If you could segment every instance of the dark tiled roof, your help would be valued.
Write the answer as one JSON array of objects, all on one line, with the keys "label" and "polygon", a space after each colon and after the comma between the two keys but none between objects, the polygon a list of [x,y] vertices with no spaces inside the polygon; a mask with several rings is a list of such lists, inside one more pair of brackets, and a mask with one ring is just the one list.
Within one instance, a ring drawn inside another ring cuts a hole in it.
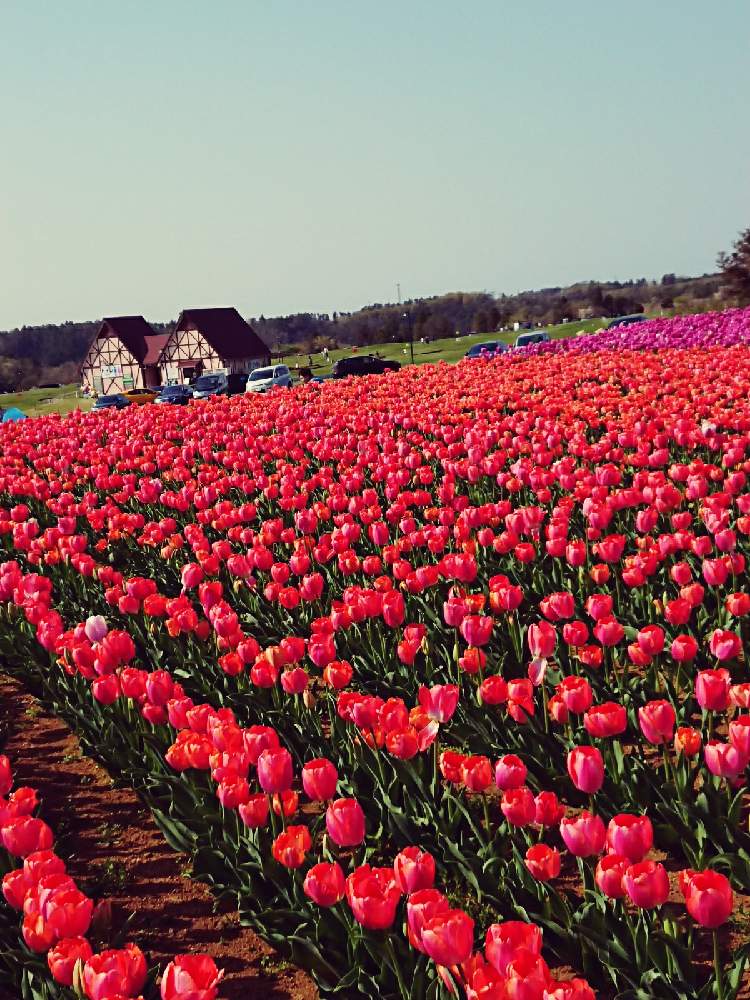
[{"label": "dark tiled roof", "polygon": [[143,365],[155,365],[159,363],[160,355],[170,336],[169,332],[151,335],[147,340],[147,351],[143,361]]},{"label": "dark tiled roof", "polygon": [[122,316],[118,317],[104,317],[96,339],[107,333],[118,337],[129,351],[140,363],[144,362],[151,349],[151,342],[153,338],[160,338],[164,335],[158,335],[142,316]]},{"label": "dark tiled roof", "polygon": [[232,359],[265,357],[270,355],[269,349],[265,343],[232,306],[223,308],[209,308],[187,309],[182,311],[176,325],[175,332],[187,329],[197,329],[220,357]]}]

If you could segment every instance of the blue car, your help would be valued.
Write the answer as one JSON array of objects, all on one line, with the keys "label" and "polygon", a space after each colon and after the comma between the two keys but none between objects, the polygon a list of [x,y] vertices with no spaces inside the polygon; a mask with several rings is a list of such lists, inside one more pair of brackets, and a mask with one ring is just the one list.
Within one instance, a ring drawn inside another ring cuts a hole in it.
[{"label": "blue car", "polygon": [[509,349],[505,343],[498,341],[489,341],[473,345],[466,353],[464,357],[472,359],[488,356],[494,356],[505,352]]},{"label": "blue car", "polygon": [[123,394],[112,394],[98,397],[94,403],[93,410],[100,410],[112,408],[121,409],[131,405],[130,401]]}]

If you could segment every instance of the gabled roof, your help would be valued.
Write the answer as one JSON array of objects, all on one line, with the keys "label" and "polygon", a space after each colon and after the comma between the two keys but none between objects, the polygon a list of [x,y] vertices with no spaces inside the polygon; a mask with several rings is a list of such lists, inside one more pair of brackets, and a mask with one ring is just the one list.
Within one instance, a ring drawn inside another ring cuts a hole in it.
[{"label": "gabled roof", "polygon": [[118,337],[129,351],[140,363],[144,362],[151,349],[151,340],[156,339],[161,339],[164,335],[157,334],[144,318],[144,316],[132,316],[104,317],[97,333],[97,339],[103,335],[109,335]]},{"label": "gabled roof", "polygon": [[170,337],[170,333],[159,333],[147,338],[147,353],[143,360],[143,365],[155,365],[159,363],[160,356],[162,351]]},{"label": "gabled roof", "polygon": [[197,329],[220,357],[231,359],[249,358],[270,355],[269,348],[250,325],[243,319],[234,307],[208,308],[186,309],[181,312],[175,330],[177,332],[188,329]]}]

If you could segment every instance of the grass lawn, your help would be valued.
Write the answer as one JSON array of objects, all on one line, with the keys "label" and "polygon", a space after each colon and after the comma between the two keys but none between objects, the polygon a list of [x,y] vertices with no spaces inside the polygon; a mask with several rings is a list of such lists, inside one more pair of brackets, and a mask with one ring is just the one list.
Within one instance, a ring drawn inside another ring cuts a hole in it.
[{"label": "grass lawn", "polygon": [[[519,333],[514,332],[500,333],[464,336],[458,339],[452,337],[434,341],[428,344],[414,342],[414,363],[418,365],[442,361],[454,363],[461,359],[472,345],[487,341],[498,340],[512,345]],[[381,358],[398,361],[403,364],[410,363],[409,344],[399,343],[384,343],[358,349],[357,354],[376,354]],[[574,336],[580,331],[590,333],[604,326],[607,321],[598,319],[579,321],[546,328],[551,338],[558,339]],[[352,356],[352,348],[344,348],[329,352],[329,363],[325,362],[323,355],[319,353],[312,355],[312,369],[315,375],[330,373],[332,364],[340,358]],[[296,363],[301,367],[308,367],[308,355],[298,354],[285,355],[284,360],[294,371]]]},{"label": "grass lawn", "polygon": [[[4,408],[17,407],[30,417],[56,412],[64,415],[76,409],[87,410],[93,405],[91,399],[77,395],[78,385],[72,384],[53,389],[35,389],[17,393],[0,394],[0,405]],[[427,344],[414,342],[414,363],[418,365],[441,362],[454,363],[461,359],[473,344],[493,340],[500,340],[511,345],[518,334],[514,332],[465,336],[458,339],[450,337]],[[359,354],[374,353],[383,358],[408,364],[410,360],[408,343],[384,343],[357,350]],[[603,326],[606,321],[598,319],[568,323],[547,328],[551,337],[556,339],[574,336],[580,331],[592,332]],[[352,348],[344,348],[329,352],[329,360],[327,364],[321,352],[312,356],[312,369],[315,374],[330,373],[332,363],[340,358],[352,356]],[[286,355],[283,360],[295,371],[295,366],[308,367],[308,356],[302,354]]]},{"label": "grass lawn", "polygon": [[71,412],[77,408],[87,410],[91,408],[92,400],[75,395],[79,387],[75,383],[52,389],[34,389],[23,392],[6,394],[0,394],[0,405],[5,409],[16,407],[22,411],[28,416],[37,416],[55,412],[63,414]]}]

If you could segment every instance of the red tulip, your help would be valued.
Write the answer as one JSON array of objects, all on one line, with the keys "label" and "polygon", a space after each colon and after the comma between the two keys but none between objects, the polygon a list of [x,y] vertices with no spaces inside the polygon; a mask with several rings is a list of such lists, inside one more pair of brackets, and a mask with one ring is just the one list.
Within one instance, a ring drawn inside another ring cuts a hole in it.
[{"label": "red tulip", "polygon": [[533,658],[537,659],[541,658],[548,659],[554,652],[557,641],[557,634],[555,629],[552,625],[545,621],[540,621],[539,623],[530,625],[526,635],[529,650]]},{"label": "red tulip", "polygon": [[409,846],[402,850],[396,857],[394,861],[394,871],[396,883],[401,892],[407,895],[417,891],[431,888],[434,884],[435,872],[435,861],[431,854],[415,846]]},{"label": "red tulip", "polygon": [[654,700],[639,708],[639,722],[642,733],[651,744],[659,744],[671,741],[674,731],[676,718],[674,710],[670,703],[664,700]]},{"label": "red tulip", "polygon": [[609,647],[618,644],[624,638],[624,630],[622,625],[613,617],[599,619],[594,627],[593,631],[595,636],[602,646]]},{"label": "red tulip", "polygon": [[432,888],[419,890],[409,895],[406,906],[407,926],[410,944],[418,950],[424,953],[424,948],[421,939],[422,930],[426,923],[438,914],[447,912],[450,908],[450,904],[445,896],[437,890]]},{"label": "red tulip", "polygon": [[285,748],[276,747],[272,749],[265,749],[258,758],[257,763],[258,780],[263,790],[270,794],[284,791],[291,786],[293,778],[293,771],[291,755]]},{"label": "red tulip", "polygon": [[118,995],[125,997],[132,997],[137,995],[145,983],[147,971],[144,955],[135,944],[127,944],[121,949],[110,949],[91,956],[86,962],[83,968],[83,985],[89,1000],[108,1000]]},{"label": "red tulip", "polygon": [[662,651],[664,647],[664,632],[658,625],[648,625],[641,629],[637,634],[637,641],[638,645],[642,651],[651,657],[659,655]]},{"label": "red tulip", "polygon": [[508,689],[507,682],[499,675],[492,675],[484,678],[479,688],[478,694],[483,704],[491,705],[504,704],[508,699]]},{"label": "red tulip", "polygon": [[520,827],[527,826],[534,822],[536,813],[536,805],[533,794],[528,787],[524,786],[518,788],[511,788],[504,792],[501,801],[501,809],[506,819],[511,825]]},{"label": "red tulip", "polygon": [[589,635],[589,630],[587,625],[581,621],[574,621],[564,624],[562,632],[564,641],[569,645],[576,647],[583,646],[587,642]]},{"label": "red tulip", "polygon": [[401,894],[395,882],[393,868],[372,868],[368,865],[362,865],[346,878],[346,897],[355,919],[365,928],[373,930],[382,930],[391,926],[395,918],[396,910]]},{"label": "red tulip", "polygon": [[303,787],[306,794],[311,801],[326,801],[334,797],[338,781],[338,774],[334,765],[327,758],[318,758],[306,762],[303,766],[301,774]]},{"label": "red tulip", "polygon": [[716,776],[733,780],[748,766],[748,757],[743,750],[729,743],[725,743],[715,740],[710,740],[704,747],[704,759],[709,770]]},{"label": "red tulip", "polygon": [[644,815],[618,814],[611,819],[607,829],[607,846],[610,853],[626,857],[632,863],[641,861],[653,846],[653,827],[648,817]]},{"label": "red tulip", "polygon": [[93,950],[85,937],[77,937],[61,938],[47,954],[47,961],[50,972],[55,982],[65,986],[72,986],[74,969],[77,962],[81,960],[85,963],[93,954]]},{"label": "red tulip", "polygon": [[304,862],[306,853],[312,845],[312,841],[308,827],[303,825],[291,825],[283,832],[277,836],[272,845],[272,853],[274,858],[286,868],[299,868]]},{"label": "red tulip", "polygon": [[6,796],[13,784],[12,772],[9,759],[7,755],[0,755],[0,796]]},{"label": "red tulip", "polygon": [[715,871],[708,870],[701,872],[690,872],[681,882],[688,912],[697,923],[704,927],[715,928],[726,922],[732,914],[734,904],[733,893],[729,882],[725,876]]},{"label": "red tulip", "polygon": [[520,952],[528,952],[536,956],[541,955],[542,941],[542,931],[537,925],[518,921],[505,921],[507,922],[493,924],[487,929],[485,943],[485,953],[488,961],[501,975],[505,976],[509,965]]},{"label": "red tulip", "polygon": [[703,711],[725,711],[729,704],[729,690],[731,682],[729,671],[724,668],[713,670],[703,670],[698,672],[695,679],[695,697]]},{"label": "red tulip", "polygon": [[534,878],[540,881],[547,881],[556,877],[560,874],[561,863],[559,851],[542,843],[538,843],[527,849],[525,860],[525,866]]},{"label": "red tulip", "polygon": [[587,794],[595,794],[601,787],[604,780],[604,765],[601,753],[598,749],[588,746],[580,746],[572,749],[569,753],[567,759],[567,770],[570,777],[577,789]]},{"label": "red tulip", "polygon": [[535,798],[535,811],[534,822],[538,825],[548,827],[557,825],[564,814],[565,810],[560,803],[556,794],[550,791],[541,791]]},{"label": "red tulip", "polygon": [[623,884],[623,878],[631,863],[627,858],[611,852],[599,859],[595,873],[595,880],[600,891],[610,898],[615,899],[623,898],[627,893]]},{"label": "red tulip", "polygon": [[560,823],[560,833],[569,851],[575,856],[584,857],[601,853],[604,847],[606,838],[606,831],[601,818],[586,811],[575,816],[563,818]]},{"label": "red tulip", "polygon": [[709,647],[712,655],[721,661],[737,658],[740,654],[742,649],[742,643],[740,637],[735,633],[727,630],[715,629],[710,638]]},{"label": "red tulip", "polygon": [[570,675],[561,680],[556,689],[557,693],[564,703],[568,711],[577,714],[584,713],[592,706],[593,694],[590,683],[584,678],[576,675]]},{"label": "red tulip", "polygon": [[631,901],[639,908],[652,908],[662,905],[666,900],[669,894],[669,880],[665,869],[661,864],[651,861],[642,861],[630,866],[626,871],[623,877],[623,885]]},{"label": "red tulip", "polygon": [[178,955],[166,966],[161,983],[161,1000],[215,1000],[218,995],[218,985],[224,975],[223,970],[218,970],[214,961],[208,954],[189,954],[187,955]]},{"label": "red tulip", "polygon": [[675,733],[674,740],[674,748],[677,753],[680,753],[687,757],[693,757],[700,751],[702,740],[701,733],[691,727],[678,727]]},{"label": "red tulip", "polygon": [[40,819],[29,816],[21,816],[10,821],[0,829],[0,838],[5,848],[10,854],[20,857],[24,857],[38,851],[50,849],[54,840],[52,830]]},{"label": "red tulip", "polygon": [[461,623],[460,628],[462,636],[469,646],[476,647],[480,647],[486,645],[491,638],[493,626],[493,619],[489,617],[478,615],[469,615],[464,617]]},{"label": "red tulip", "polygon": [[473,949],[474,921],[461,909],[450,909],[432,916],[421,929],[421,943],[426,954],[439,965],[449,967],[459,965],[469,958]]},{"label": "red tulip", "polygon": [[513,754],[506,754],[497,761],[494,774],[496,786],[503,791],[521,787],[526,783],[527,769],[521,758]]},{"label": "red tulip", "polygon": [[596,622],[609,618],[612,614],[613,606],[612,598],[606,594],[593,594],[587,600],[585,606],[587,614]]},{"label": "red tulip", "polygon": [[452,717],[458,704],[459,692],[457,685],[436,685],[431,688],[423,686],[419,688],[418,697],[419,703],[430,718],[440,723],[447,723]]},{"label": "red tulip", "polygon": [[307,896],[320,906],[329,907],[339,902],[345,896],[345,878],[339,863],[329,863],[321,862],[309,869],[304,881],[304,890]]},{"label": "red tulip", "polygon": [[268,820],[269,808],[268,796],[260,793],[250,795],[247,801],[239,805],[238,810],[239,815],[245,826],[252,829],[265,826]]},{"label": "red tulip", "polygon": [[585,979],[575,978],[567,981],[559,981],[551,980],[543,994],[543,1000],[596,1000],[596,995]]},{"label": "red tulip", "polygon": [[462,779],[462,768],[464,763],[467,759],[466,755],[460,753],[455,751],[442,751],[439,760],[439,768],[444,779],[454,784],[460,783]]},{"label": "red tulip", "polygon": [[489,759],[483,756],[473,756],[465,758],[461,766],[461,780],[468,790],[474,792],[484,792],[492,782],[492,771]]},{"label": "red tulip", "polygon": [[673,659],[678,662],[691,662],[696,656],[698,652],[698,644],[692,636],[688,635],[679,635],[673,641],[670,648],[670,652]]},{"label": "red tulip", "polygon": [[526,950],[520,950],[508,965],[506,972],[508,979],[506,988],[508,995],[521,1000],[542,1000],[544,992],[551,979],[548,967],[541,957]]},{"label": "red tulip", "polygon": [[750,759],[750,715],[741,715],[733,719],[729,725],[729,742],[741,755]]},{"label": "red tulip", "polygon": [[365,820],[362,808],[356,799],[348,798],[340,798],[330,803],[326,812],[326,827],[329,837],[340,847],[347,847],[356,846],[362,843],[365,837]]},{"label": "red tulip", "polygon": [[625,707],[615,702],[607,702],[591,707],[584,715],[584,726],[589,734],[596,738],[605,738],[619,735],[623,733],[627,727],[627,715]]}]

